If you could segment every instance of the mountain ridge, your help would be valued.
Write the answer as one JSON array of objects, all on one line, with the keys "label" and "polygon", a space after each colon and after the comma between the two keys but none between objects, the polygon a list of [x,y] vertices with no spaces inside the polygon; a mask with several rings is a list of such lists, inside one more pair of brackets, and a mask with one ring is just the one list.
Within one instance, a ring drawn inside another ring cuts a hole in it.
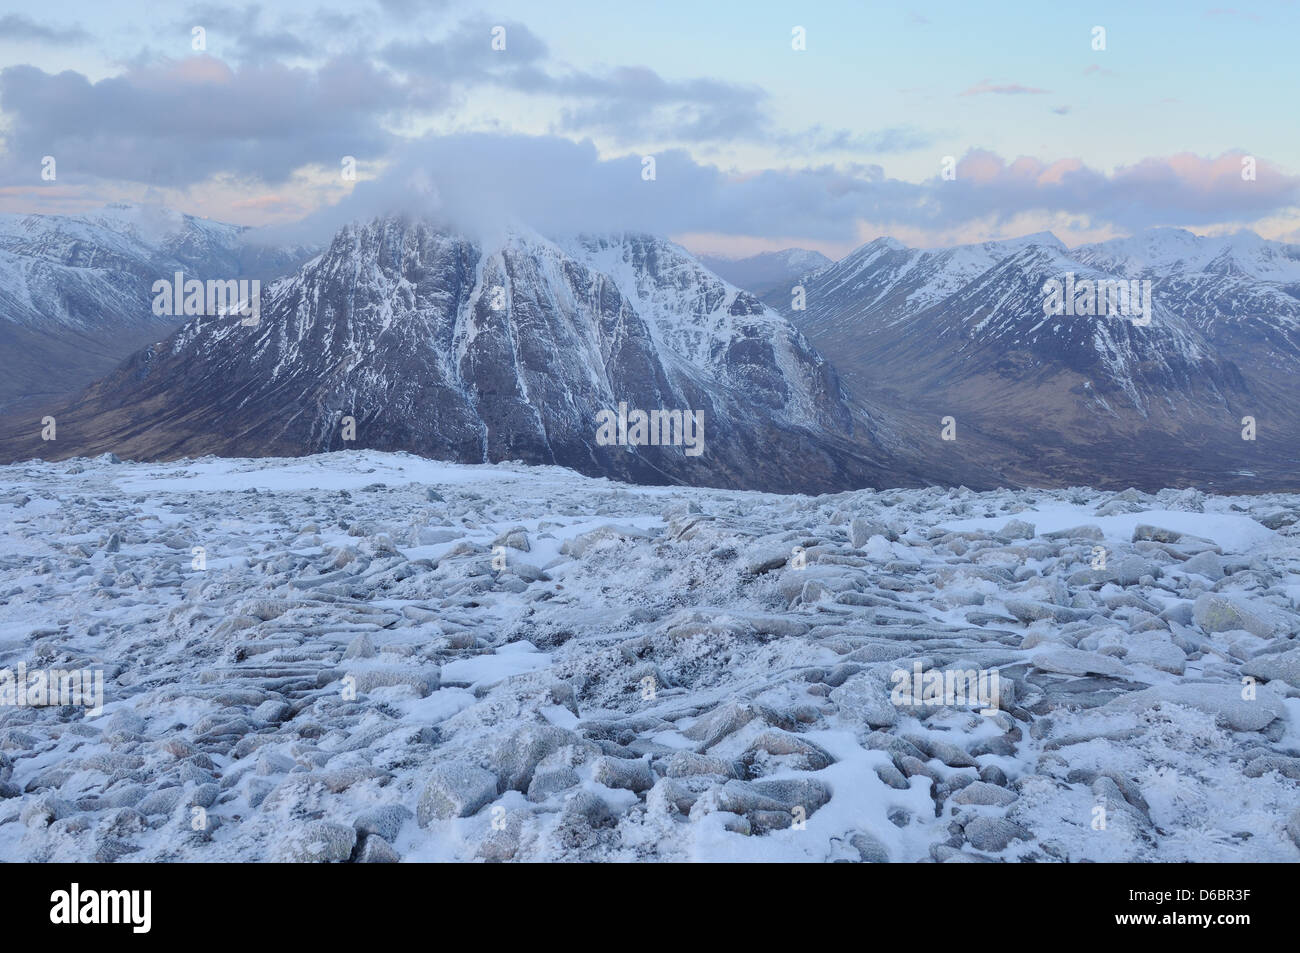
[{"label": "mountain ridge", "polygon": [[270,247],[248,242],[252,229],[216,222],[161,207],[119,204],[76,215],[0,215],[0,351],[10,356],[0,388],[0,410],[32,409],[57,403],[107,373],[132,352],[166,335],[185,319],[156,314],[151,306],[153,281],[179,271],[196,278],[269,278],[295,266],[312,251],[302,247]]},{"label": "mountain ridge", "polygon": [[[677,482],[809,492],[942,481],[978,487],[1041,485],[1281,485],[1294,480],[1296,457],[1280,448],[1297,434],[1288,414],[1300,406],[1295,379],[1300,359],[1300,249],[1247,234],[1206,239],[1175,229],[1069,248],[1050,232],[927,251],[881,237],[797,280],[803,287],[808,310],[795,311],[789,287],[759,297],[722,278],[676,242],[636,231],[547,237],[521,225],[480,240],[417,217],[387,216],[347,225],[293,273],[262,285],[262,324],[251,331],[223,316],[200,316],[178,327],[153,327],[145,345],[74,398],[58,403],[59,442],[42,443],[29,421],[6,429],[0,446],[7,459],[111,452],[147,460],[203,455],[291,455],[366,446],[465,461],[522,459],[635,482]],[[127,206],[61,228],[0,228],[0,252],[101,276],[129,273],[136,285],[181,261],[239,254],[228,238],[245,230],[169,212],[190,227],[182,242],[143,241],[142,248],[170,248],[172,259],[142,261],[135,231],[119,228],[144,214]],[[624,403],[632,410],[700,411],[711,453],[693,460],[679,446],[609,447],[595,441],[594,416]],[[1067,273],[1084,280],[1150,282],[1154,304],[1149,327],[1120,316],[1046,315],[1042,288]],[[1233,443],[1246,416],[1260,418],[1264,445]],[[119,240],[94,242],[76,231],[114,226]],[[941,439],[940,419],[959,420],[957,440]],[[340,436],[344,417],[355,420],[356,444]]]},{"label": "mountain ridge", "polygon": [[[790,292],[780,289],[764,298],[793,321],[823,353],[832,354],[846,386],[856,397],[885,407],[915,407],[935,418],[950,415],[989,435],[1011,469],[1033,483],[1169,485],[1173,482],[1296,485],[1295,420],[1300,419],[1300,297],[1290,278],[1300,275],[1300,249],[1249,233],[1205,239],[1179,230],[1157,230],[1126,239],[1068,248],[1051,234],[926,251],[879,239],[865,244],[831,267],[799,279],[807,309],[794,310]],[[1152,308],[1150,320],[1133,315],[1047,314],[1047,281],[1147,282]],[[959,446],[953,452],[972,462],[996,465],[984,449],[968,454]],[[1262,422],[1255,442],[1240,439],[1247,417]]]},{"label": "mountain ridge", "polygon": [[[558,463],[582,472],[641,481],[821,491],[896,479],[915,484],[920,477],[898,470],[872,435],[878,424],[864,408],[845,401],[834,369],[789,322],[748,293],[727,284],[670,241],[633,233],[552,240],[518,229],[486,246],[415,218],[386,217],[341,228],[325,251],[290,276],[263,287],[260,325],[246,329],[236,316],[200,316],[130,359],[60,412],[60,446],[19,442],[17,453],[114,453],[144,459],[215,454],[285,455],[345,449],[341,419],[354,418],[356,448],[404,449],[442,459]],[[595,415],[622,402],[640,410],[699,410],[706,421],[707,453],[689,458],[679,446],[605,447],[595,442]]]}]

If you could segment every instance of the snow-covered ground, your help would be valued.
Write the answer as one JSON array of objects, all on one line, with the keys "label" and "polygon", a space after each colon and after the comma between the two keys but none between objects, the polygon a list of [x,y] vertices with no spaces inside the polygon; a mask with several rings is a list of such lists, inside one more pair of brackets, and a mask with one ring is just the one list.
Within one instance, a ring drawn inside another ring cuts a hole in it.
[{"label": "snow-covered ground", "polygon": [[[401,454],[353,452],[290,460],[213,460],[143,465],[100,460],[0,467],[0,668],[102,670],[104,709],[0,704],[0,860],[951,860],[1300,860],[1300,498],[1165,492],[898,490],[806,497],[612,484],[548,467],[444,465]],[[997,704],[895,704],[895,672],[998,672]]]}]

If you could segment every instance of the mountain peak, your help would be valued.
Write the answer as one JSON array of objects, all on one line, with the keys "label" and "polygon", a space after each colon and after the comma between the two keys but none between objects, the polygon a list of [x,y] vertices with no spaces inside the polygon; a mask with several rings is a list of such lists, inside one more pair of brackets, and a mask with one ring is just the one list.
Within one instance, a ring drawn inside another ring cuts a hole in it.
[{"label": "mountain peak", "polygon": [[864,253],[874,254],[884,251],[901,251],[910,248],[906,244],[890,236],[880,236],[859,246],[849,253],[842,261]]},{"label": "mountain peak", "polygon": [[1182,228],[1162,227],[1143,230],[1129,237],[1080,246],[1071,252],[1073,258],[1114,274],[1153,277],[1217,275],[1291,284],[1300,282],[1300,247],[1263,238],[1253,231],[1244,229],[1224,235],[1201,236]]},{"label": "mountain peak", "polygon": [[[554,242],[523,226],[473,238],[421,218],[397,215],[350,223],[338,231],[326,252],[264,291],[259,323],[248,327],[236,318],[198,316],[97,383],[68,415],[60,408],[61,431],[83,435],[78,451],[108,444],[134,456],[216,453],[297,454],[362,446],[472,462],[518,459],[638,482],[683,482],[816,492],[853,486],[875,465],[854,446],[858,418],[843,398],[834,371],[787,320],[714,275],[683,249],[660,237],[631,233]],[[707,453],[678,436],[612,446],[595,426],[600,415],[621,408],[658,419],[700,420]],[[175,411],[144,433],[117,429],[105,407],[169,406]],[[342,420],[354,420],[356,437],[343,435]]]},{"label": "mountain peak", "polygon": [[793,247],[739,258],[722,256],[700,255],[697,259],[712,272],[737,287],[760,296],[776,289],[786,288],[801,277],[818,271],[832,264],[831,259],[816,251]]},{"label": "mountain peak", "polygon": [[1021,236],[1004,239],[993,240],[980,244],[984,248],[993,251],[1001,250],[1010,253],[1017,252],[1022,249],[1035,246],[1049,248],[1057,251],[1064,252],[1068,250],[1066,245],[1051,231],[1041,231]]}]

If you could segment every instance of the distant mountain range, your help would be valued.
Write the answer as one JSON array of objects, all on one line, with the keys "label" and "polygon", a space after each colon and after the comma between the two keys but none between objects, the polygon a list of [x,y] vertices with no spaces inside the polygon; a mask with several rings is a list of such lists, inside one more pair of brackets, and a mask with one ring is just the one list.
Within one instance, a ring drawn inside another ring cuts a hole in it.
[{"label": "distant mountain range", "polygon": [[[1130,238],[1068,249],[1051,234],[929,251],[878,238],[831,266],[794,280],[805,288],[805,311],[793,310],[789,286],[768,292],[767,301],[788,315],[818,349],[831,357],[852,394],[882,406],[921,409],[935,421],[948,414],[960,422],[951,455],[992,465],[991,443],[1010,482],[1163,485],[1198,482],[1223,486],[1296,485],[1300,451],[1300,246],[1267,241],[1249,232],[1209,239],[1177,229],[1159,229]],[[1152,310],[1149,324],[1120,315],[1045,314],[1045,285],[1068,277],[1072,283],[1150,280]],[[1242,440],[1242,418],[1256,420],[1256,440]]]},{"label": "distant mountain range", "polygon": [[5,374],[0,375],[0,411],[36,408],[70,396],[113,369],[132,352],[166,335],[185,319],[153,314],[150,289],[155,280],[180,272],[195,278],[273,277],[291,271],[314,252],[308,249],[271,247],[248,243],[249,229],[148,206],[114,205],[83,215],[0,215],[0,354],[4,355]]},{"label": "distant mountain range", "polygon": [[797,248],[791,248],[737,259],[707,255],[699,255],[699,261],[717,275],[736,286],[760,296],[779,288],[786,287],[792,279],[815,272],[833,264],[832,260],[819,252]]},{"label": "distant mountain range", "polygon": [[[933,251],[878,238],[836,262],[797,248],[719,265],[654,235],[626,234],[547,238],[522,227],[486,244],[424,220],[390,217],[345,226],[324,249],[257,249],[243,229],[158,210],[117,206],[97,215],[0,219],[0,334],[14,370],[1,397],[20,410],[0,432],[0,460],[112,453],[139,459],[204,455],[292,455],[361,446],[471,462],[519,459],[635,482],[699,484],[799,492],[923,484],[1143,486],[1201,485],[1242,490],[1297,487],[1300,418],[1300,249],[1245,233],[1213,240],[1170,229],[1069,250],[1050,233]],[[201,278],[261,277],[260,321],[251,327],[235,314],[160,319],[150,308],[151,283],[179,271]],[[1149,322],[1115,314],[1047,313],[1044,288],[1068,282],[1150,282]],[[699,414],[702,445],[694,452],[681,440],[637,444],[636,411]],[[41,441],[36,406],[59,422],[56,441]],[[618,441],[597,429],[602,413],[619,417]],[[1241,440],[1243,416],[1256,420],[1256,440]],[[795,284],[803,288],[804,310],[793,308]]]}]

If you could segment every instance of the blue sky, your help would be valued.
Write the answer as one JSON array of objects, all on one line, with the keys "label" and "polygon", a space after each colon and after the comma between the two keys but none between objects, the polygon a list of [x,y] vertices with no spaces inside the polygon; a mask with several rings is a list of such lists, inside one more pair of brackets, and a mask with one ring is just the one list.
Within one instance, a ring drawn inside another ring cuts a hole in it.
[{"label": "blue sky", "polygon": [[[665,231],[697,250],[738,254],[796,244],[837,254],[883,233],[926,246],[1051,230],[1070,243],[1171,224],[1207,233],[1249,227],[1269,237],[1299,239],[1295,47],[1300,4],[1280,0],[1230,8],[1184,3],[787,3],[431,2],[388,0],[340,5],[284,0],[268,5],[57,2],[0,14],[0,210],[72,212],[112,201],[160,201],[199,214],[252,225],[335,224],[341,219],[421,203],[449,218],[524,218],[541,229],[621,227]],[[342,155],[358,158],[356,181],[339,176]],[[55,182],[39,177],[46,154],[59,162]],[[505,27],[506,50],[491,51],[491,29]],[[944,156],[958,159],[953,182],[939,176]],[[646,154],[658,161],[654,182],[639,175]],[[194,25],[206,30],[206,50],[191,49]],[[1240,178],[1244,156],[1255,158],[1256,179]],[[806,50],[790,48],[795,26],[806,31]],[[1105,50],[1092,49],[1096,26],[1105,28]]]}]

